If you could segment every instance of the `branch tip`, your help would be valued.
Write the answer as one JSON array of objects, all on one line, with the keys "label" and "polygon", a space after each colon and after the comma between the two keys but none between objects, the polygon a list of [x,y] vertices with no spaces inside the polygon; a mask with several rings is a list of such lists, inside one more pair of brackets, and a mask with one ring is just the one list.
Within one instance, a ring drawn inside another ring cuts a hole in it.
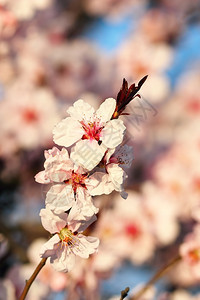
[{"label": "branch tip", "polygon": [[130,289],[131,288],[127,287],[125,289],[121,291],[121,295],[120,300],[122,300],[127,296]]}]

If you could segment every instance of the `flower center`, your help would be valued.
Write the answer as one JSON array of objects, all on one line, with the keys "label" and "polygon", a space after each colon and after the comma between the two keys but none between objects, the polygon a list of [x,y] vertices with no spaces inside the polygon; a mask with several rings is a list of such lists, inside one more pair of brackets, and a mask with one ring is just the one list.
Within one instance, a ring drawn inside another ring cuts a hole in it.
[{"label": "flower center", "polygon": [[77,246],[79,245],[78,240],[74,234],[73,234],[71,230],[70,230],[66,227],[62,229],[61,230],[58,234],[60,239],[63,245],[64,244],[66,246],[72,247]]},{"label": "flower center", "polygon": [[87,123],[83,121],[80,121],[81,125],[85,132],[83,136],[82,135],[82,139],[86,139],[95,140],[99,141],[99,140],[101,136],[101,132],[103,128],[103,127],[99,120],[98,119],[93,122],[89,122]]},{"label": "flower center", "polygon": [[33,109],[26,109],[22,112],[22,116],[25,122],[29,123],[33,123],[37,121],[38,120],[38,116],[36,111]]},{"label": "flower center", "polygon": [[198,248],[196,249],[192,249],[194,250],[189,251],[188,256],[189,259],[192,264],[193,264],[197,263],[200,259],[200,249]]},{"label": "flower center", "polygon": [[139,227],[135,224],[127,224],[125,228],[125,232],[128,236],[132,238],[136,238],[140,235],[140,231]]},{"label": "flower center", "polygon": [[82,187],[86,189],[85,180],[87,178],[87,174],[80,174],[76,173],[73,171],[70,179],[65,181],[65,183],[73,185],[72,186],[75,193],[77,189],[77,188],[81,186]]}]

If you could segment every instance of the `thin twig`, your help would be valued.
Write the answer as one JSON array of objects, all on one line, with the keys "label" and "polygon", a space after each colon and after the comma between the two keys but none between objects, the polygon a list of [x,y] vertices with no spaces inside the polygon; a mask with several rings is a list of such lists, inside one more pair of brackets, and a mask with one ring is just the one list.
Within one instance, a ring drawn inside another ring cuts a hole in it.
[{"label": "thin twig", "polygon": [[121,295],[120,300],[122,300],[127,296],[130,289],[131,288],[127,287],[125,289],[121,291]]},{"label": "thin twig", "polygon": [[135,295],[128,299],[131,300],[136,300],[140,298],[151,286],[152,285],[157,281],[173,266],[178,262],[181,260],[181,256],[178,255],[178,256],[173,259],[167,264],[158,271],[145,285],[145,286],[140,289]]},{"label": "thin twig", "polygon": [[40,271],[42,269],[46,262],[47,258],[42,258],[42,259],[31,276],[29,280],[26,281],[26,284],[22,293],[19,299],[20,300],[24,300],[28,292],[31,285]]}]

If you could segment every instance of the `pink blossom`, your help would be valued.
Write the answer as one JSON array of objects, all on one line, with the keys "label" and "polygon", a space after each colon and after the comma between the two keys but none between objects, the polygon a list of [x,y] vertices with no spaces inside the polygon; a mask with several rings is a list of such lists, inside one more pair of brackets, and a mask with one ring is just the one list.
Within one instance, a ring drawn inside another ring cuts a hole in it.
[{"label": "pink blossom", "polygon": [[113,208],[103,212],[105,213],[99,216],[97,225],[95,229],[95,233],[100,237],[102,247],[108,251],[113,253],[121,259],[129,259],[135,264],[141,264],[151,258],[154,252],[155,246],[155,239],[152,234],[150,226],[150,222],[145,214],[139,194],[134,193],[129,190],[129,197],[127,202],[125,203],[120,199],[119,195],[113,199],[112,204]]},{"label": "pink blossom", "polygon": [[186,236],[186,237],[183,243],[180,247],[180,254],[184,260],[191,268],[191,270],[194,276],[198,279],[200,279],[200,225],[197,225],[194,229],[194,231]]},{"label": "pink blossom", "polygon": [[88,258],[90,254],[96,252],[99,244],[99,240],[97,238],[89,236],[85,236],[80,233],[86,229],[90,224],[96,220],[96,216],[94,216],[87,221],[79,220],[79,215],[80,211],[74,206],[68,214],[66,213],[56,214],[47,207],[46,209],[42,209],[40,213],[42,224],[46,230],[47,230],[52,234],[54,234],[50,240],[44,244],[42,248],[40,253],[41,257],[50,257],[50,261],[55,269],[58,271],[68,272],[74,267],[76,254],[77,255],[83,258]]},{"label": "pink blossom", "polygon": [[[31,149],[39,146],[43,146],[50,142],[51,138],[51,133],[53,126],[59,119],[55,99],[50,90],[43,88],[34,89],[29,86],[24,84],[24,81],[15,81],[15,83],[6,91],[5,98],[0,104],[1,119],[3,125],[1,135],[4,139],[12,136],[19,149],[20,148]],[[8,120],[8,115],[9,117],[9,123]]]},{"label": "pink blossom", "polygon": [[150,221],[150,227],[152,232],[160,245],[167,245],[172,243],[177,237],[179,232],[178,213],[177,206],[173,197],[173,195],[169,190],[161,189],[159,185],[155,185],[152,181],[146,181],[142,187],[142,198],[143,196],[142,202],[144,206],[144,212],[148,217]]},{"label": "pink blossom", "polygon": [[116,148],[118,149],[109,149],[106,153],[105,158],[104,156],[105,173],[99,185],[91,191],[92,196],[93,195],[99,195],[103,193],[108,194],[115,190],[119,192],[123,198],[127,198],[127,194],[124,190],[123,184],[125,179],[127,176],[123,169],[123,168],[130,167],[131,164],[133,159],[133,149],[127,145],[122,146]]},{"label": "pink blossom", "polygon": [[61,121],[53,130],[54,138],[54,142],[62,146],[68,147],[76,143],[71,154],[72,160],[86,169],[91,170],[100,162],[107,149],[114,148],[119,145],[122,141],[125,128],[122,121],[117,119],[111,120],[114,111],[116,106],[116,100],[112,98],[108,98],[100,105],[99,109],[95,112],[93,107],[81,100],[76,101],[67,111],[70,116]]},{"label": "pink blossom", "polygon": [[[103,175],[103,173],[97,172],[91,175],[86,170],[81,167],[77,167],[70,158],[67,150],[64,148],[60,150],[54,146],[51,150],[45,151],[45,156],[46,160],[44,164],[45,170],[38,173],[35,177],[36,181],[43,184],[54,183],[51,187],[47,193],[46,200],[46,204],[51,209],[55,210],[55,212],[65,211],[69,209],[76,203],[82,208],[82,213],[90,216],[98,212],[97,208],[93,206],[91,194],[95,196],[95,192],[92,192],[95,187],[100,183]],[[102,189],[101,193],[102,195],[103,191]]]}]

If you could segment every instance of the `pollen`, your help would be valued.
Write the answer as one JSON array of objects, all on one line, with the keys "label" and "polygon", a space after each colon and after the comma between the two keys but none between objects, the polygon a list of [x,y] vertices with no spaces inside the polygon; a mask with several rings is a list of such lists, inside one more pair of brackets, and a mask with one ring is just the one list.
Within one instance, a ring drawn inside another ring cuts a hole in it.
[{"label": "pollen", "polygon": [[102,124],[100,123],[99,119],[97,119],[92,122],[91,121],[89,122],[82,121],[80,122],[85,132],[83,136],[82,135],[82,139],[96,140],[99,141],[101,136],[101,132],[103,128]]},{"label": "pollen", "polygon": [[199,248],[197,249],[192,250],[188,253],[188,257],[191,263],[196,263],[200,261],[200,250]]},{"label": "pollen", "polygon": [[77,188],[81,186],[81,187],[86,189],[85,180],[87,178],[87,174],[82,174],[76,173],[73,171],[70,179],[65,181],[66,184],[71,184],[73,188],[74,192],[76,192]]},{"label": "pollen", "polygon": [[60,234],[58,234],[61,241],[63,245],[71,247],[77,246],[78,244],[78,240],[74,234],[73,234],[71,230],[70,230],[66,227],[62,229],[59,233]]}]

